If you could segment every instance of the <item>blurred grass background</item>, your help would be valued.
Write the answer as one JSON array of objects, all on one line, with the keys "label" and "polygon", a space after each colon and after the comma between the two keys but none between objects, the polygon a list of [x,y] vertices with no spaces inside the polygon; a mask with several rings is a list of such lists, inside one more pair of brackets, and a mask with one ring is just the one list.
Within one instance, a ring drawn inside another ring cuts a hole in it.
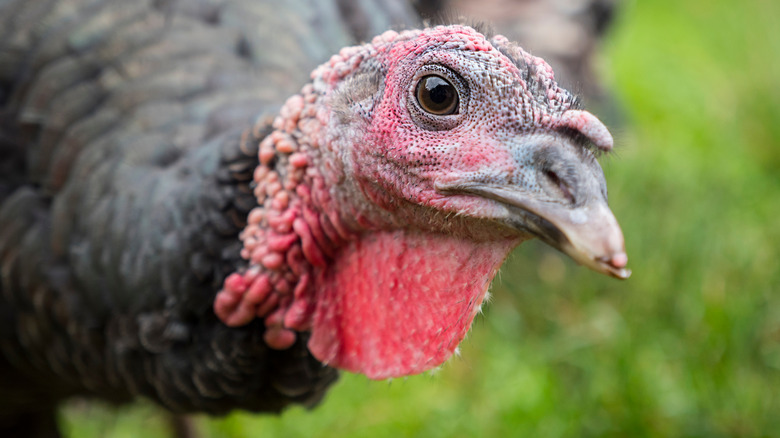
[{"label": "blurred grass background", "polygon": [[[437,372],[390,382],[372,382],[361,376],[344,375],[314,412],[294,407],[278,417],[238,413],[222,419],[193,418],[204,437],[463,437],[467,436],[590,437],[739,437],[780,436],[780,85],[780,3],[775,0],[662,0],[625,2],[607,40],[600,70],[618,102],[617,153],[602,160],[609,184],[611,204],[625,232],[633,277],[622,283],[583,269],[537,242],[524,244],[509,260],[492,289],[494,298],[461,347],[463,352]],[[166,437],[168,433],[165,416],[155,407],[143,404],[117,409],[76,401],[64,409],[60,419],[69,437]]]}]

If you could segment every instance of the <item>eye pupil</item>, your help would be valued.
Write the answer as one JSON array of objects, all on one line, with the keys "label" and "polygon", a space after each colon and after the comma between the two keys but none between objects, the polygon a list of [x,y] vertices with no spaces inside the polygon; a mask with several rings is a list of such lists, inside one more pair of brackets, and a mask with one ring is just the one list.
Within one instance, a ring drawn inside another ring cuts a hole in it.
[{"label": "eye pupil", "polygon": [[426,81],[425,85],[428,92],[429,92],[431,101],[438,105],[444,104],[447,100],[452,98],[453,87],[439,78],[434,78]]},{"label": "eye pupil", "polygon": [[454,85],[442,77],[435,75],[430,75],[422,78],[418,84],[416,96],[419,103],[423,110],[435,115],[448,115],[456,113],[458,109],[458,93]]}]

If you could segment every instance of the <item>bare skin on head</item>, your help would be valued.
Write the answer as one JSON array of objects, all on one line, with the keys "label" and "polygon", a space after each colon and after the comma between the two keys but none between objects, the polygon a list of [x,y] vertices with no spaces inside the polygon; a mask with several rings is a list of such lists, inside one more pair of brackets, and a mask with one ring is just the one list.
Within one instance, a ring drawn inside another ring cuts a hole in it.
[{"label": "bare skin on head", "polygon": [[493,277],[509,252],[523,241],[536,236],[589,268],[619,278],[629,277],[622,233],[606,202],[606,184],[595,154],[612,149],[612,136],[595,116],[578,108],[575,97],[557,85],[550,67],[500,36],[488,38],[466,26],[442,26],[421,31],[387,32],[366,45],[346,48],[312,73],[312,82],[287,102],[274,124],[274,131],[260,144],[260,165],[255,172],[257,206],[242,234],[248,269],[229,276],[214,303],[215,312],[227,325],[238,326],[265,317],[267,345],[283,350],[293,343],[298,331],[312,331],[308,349],[323,363],[378,379],[418,373],[439,365],[450,357],[467,332]]}]

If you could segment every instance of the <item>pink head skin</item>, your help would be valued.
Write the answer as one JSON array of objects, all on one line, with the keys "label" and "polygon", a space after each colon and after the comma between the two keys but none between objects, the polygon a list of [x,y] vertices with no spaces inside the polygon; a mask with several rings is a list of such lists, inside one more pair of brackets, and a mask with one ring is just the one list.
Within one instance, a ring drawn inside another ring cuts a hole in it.
[{"label": "pink head skin", "polygon": [[215,301],[215,312],[227,325],[241,326],[256,318],[265,318],[267,345],[281,349],[291,346],[299,332],[310,331],[309,350],[323,363],[379,379],[418,373],[437,366],[449,358],[467,332],[494,275],[510,250],[527,238],[538,237],[596,271],[625,279],[628,275],[622,233],[606,202],[606,184],[593,152],[611,150],[613,138],[594,115],[578,109],[573,95],[557,86],[550,66],[499,36],[489,39],[467,26],[442,26],[421,31],[387,32],[366,45],[346,48],[312,73],[312,82],[286,103],[274,123],[274,131],[260,143],[260,164],[255,173],[257,203],[241,236],[249,269],[229,275]]}]

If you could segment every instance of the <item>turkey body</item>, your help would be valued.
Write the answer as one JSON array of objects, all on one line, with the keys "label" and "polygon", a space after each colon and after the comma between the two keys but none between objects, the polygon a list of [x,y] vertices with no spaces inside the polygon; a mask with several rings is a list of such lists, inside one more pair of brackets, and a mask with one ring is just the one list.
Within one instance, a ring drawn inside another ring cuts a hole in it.
[{"label": "turkey body", "polygon": [[364,46],[341,49],[390,28],[415,28],[418,18],[406,3],[376,0],[323,2],[201,1],[12,0],[0,4],[0,395],[0,430],[21,436],[54,433],[57,403],[76,394],[121,403],[142,395],[175,412],[225,413],[236,408],[276,413],[292,403],[315,406],[338,376],[335,367],[383,378],[419,373],[445,362],[465,335],[493,276],[510,249],[535,236],[597,271],[625,279],[628,274],[622,234],[606,203],[606,185],[594,151],[613,147],[607,128],[555,83],[550,66],[499,36],[489,37],[463,25],[383,34]]}]

